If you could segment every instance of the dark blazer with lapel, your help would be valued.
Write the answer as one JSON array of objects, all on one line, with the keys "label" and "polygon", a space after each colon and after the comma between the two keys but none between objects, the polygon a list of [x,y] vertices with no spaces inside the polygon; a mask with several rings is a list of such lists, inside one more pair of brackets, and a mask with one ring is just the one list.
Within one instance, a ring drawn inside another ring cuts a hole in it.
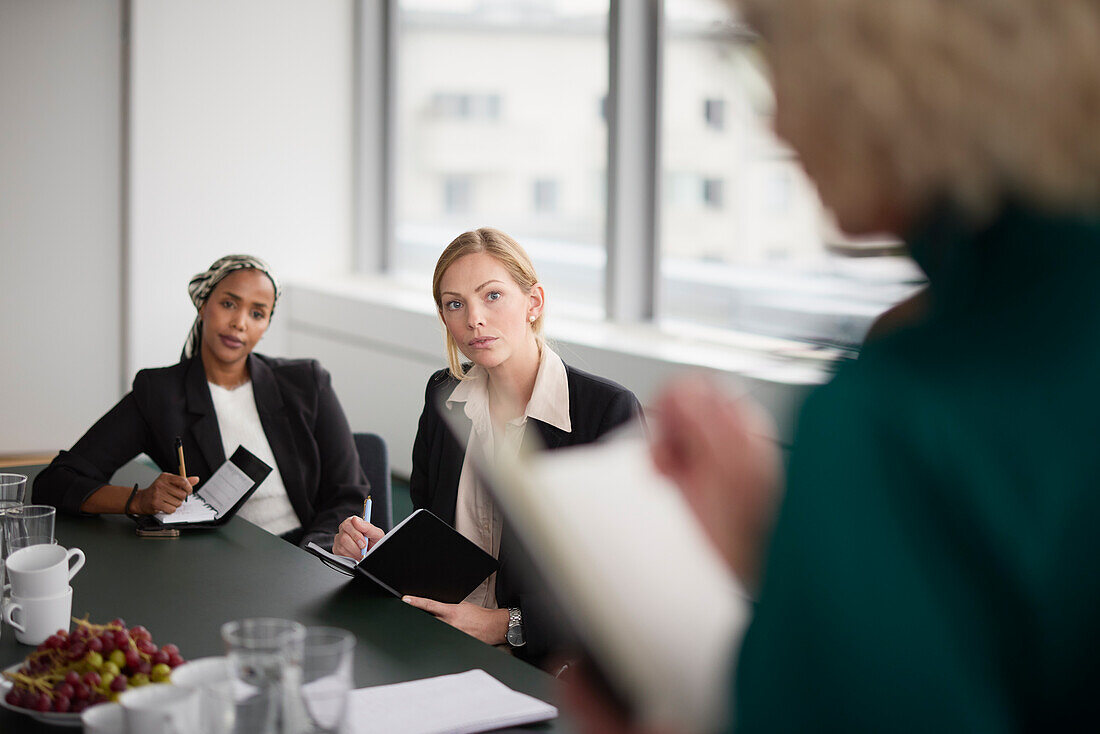
[{"label": "dark blazer with lapel", "polygon": [[[471,424],[461,404],[448,409],[444,402],[458,383],[446,370],[439,370],[429,379],[413,451],[413,466],[410,482],[411,499],[415,508],[426,508],[450,524],[455,522],[457,491]],[[496,588],[497,601],[502,608],[519,607],[522,611],[527,644],[516,650],[517,655],[535,664],[544,664],[552,653],[561,650],[563,641],[559,636],[563,627],[541,583],[535,579],[528,559],[506,522],[502,532]],[[634,394],[619,384],[566,365],[571,433],[533,419],[528,429],[534,428],[545,447],[551,449],[593,442],[608,431],[634,418],[641,419],[641,407]],[[460,420],[465,429],[460,443],[436,410],[437,405]]]},{"label": "dark blazer with lapel", "polygon": [[[34,500],[77,514],[86,498],[108,482],[117,469],[141,452],[147,454],[165,472],[176,472],[178,463],[174,443],[177,436],[182,438],[188,473],[201,479],[198,488],[226,460],[216,415],[200,356],[163,368],[141,370],[134,379],[132,391],[95,424],[69,451],[62,451],[34,481]],[[302,545],[311,540],[329,548],[340,520],[360,512],[368,489],[347,421],[332,388],[330,376],[315,360],[276,359],[253,353],[249,358],[249,368],[259,417],[292,505],[304,532]]]}]

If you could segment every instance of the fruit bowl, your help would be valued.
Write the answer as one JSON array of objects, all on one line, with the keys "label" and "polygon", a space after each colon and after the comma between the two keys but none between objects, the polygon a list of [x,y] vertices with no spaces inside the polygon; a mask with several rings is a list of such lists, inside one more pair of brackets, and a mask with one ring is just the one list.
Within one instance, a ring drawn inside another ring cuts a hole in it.
[{"label": "fruit bowl", "polygon": [[142,626],[128,628],[120,618],[102,626],[74,617],[75,628],[71,633],[63,629],[50,636],[22,661],[6,668],[0,676],[0,706],[28,715],[39,721],[64,726],[81,726],[81,712],[101,703],[117,699],[118,695],[129,688],[169,681],[171,670],[185,661],[176,646],[170,644],[159,648],[153,643],[151,634]]}]

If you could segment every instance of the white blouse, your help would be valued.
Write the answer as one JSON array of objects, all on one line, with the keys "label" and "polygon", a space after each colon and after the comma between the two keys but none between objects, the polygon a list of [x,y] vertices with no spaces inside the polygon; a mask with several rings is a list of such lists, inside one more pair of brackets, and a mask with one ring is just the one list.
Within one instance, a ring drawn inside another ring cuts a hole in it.
[{"label": "white blouse", "polygon": [[230,390],[208,382],[217,418],[225,456],[229,458],[238,446],[243,446],[273,469],[260,486],[239,510],[238,515],[273,534],[280,535],[301,526],[290,502],[276,461],[263,429],[256,406],[251,381]]},{"label": "white blouse", "polygon": [[[473,423],[457,489],[455,529],[495,558],[499,556],[502,522],[502,515],[488,491],[476,477],[470,459],[470,448],[478,441],[490,462],[496,450],[507,451],[514,455],[519,453],[528,418],[534,418],[566,432],[571,432],[567,374],[563,361],[548,347],[544,345],[532,394],[523,415],[506,422],[503,436],[494,432],[490,415],[487,372],[479,366],[471,368],[466,378],[456,386],[447,400],[448,405],[464,401],[466,415]],[[496,574],[494,573],[467,597],[467,601],[492,610],[498,607],[495,592]]]}]

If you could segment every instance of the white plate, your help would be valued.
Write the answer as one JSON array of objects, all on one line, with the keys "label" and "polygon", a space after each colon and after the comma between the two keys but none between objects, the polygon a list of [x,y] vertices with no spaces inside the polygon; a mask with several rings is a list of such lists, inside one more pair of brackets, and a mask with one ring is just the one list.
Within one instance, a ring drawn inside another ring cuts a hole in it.
[{"label": "white plate", "polygon": [[[6,701],[6,696],[14,683],[5,677],[0,676],[0,706],[10,710],[27,715],[36,720],[57,726],[72,727],[82,727],[81,713],[38,712],[34,710],[13,706]],[[22,667],[23,661],[6,668],[3,672],[16,672]]]}]

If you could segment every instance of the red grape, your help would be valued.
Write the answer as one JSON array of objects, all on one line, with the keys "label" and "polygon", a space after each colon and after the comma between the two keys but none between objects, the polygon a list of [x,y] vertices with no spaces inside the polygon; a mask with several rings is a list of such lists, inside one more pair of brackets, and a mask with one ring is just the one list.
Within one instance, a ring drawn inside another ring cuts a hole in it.
[{"label": "red grape", "polygon": [[73,686],[74,692],[73,697],[77,700],[85,700],[89,698],[91,694],[89,687],[82,682],[79,682]]},{"label": "red grape", "polygon": [[173,668],[185,662],[184,658],[178,653],[170,653],[168,664]]},{"label": "red grape", "polygon": [[89,639],[86,645],[87,650],[98,652],[102,652],[104,649],[104,645],[102,640],[98,637],[93,637]]},{"label": "red grape", "polygon": [[127,686],[127,679],[125,675],[120,674],[113,679],[110,685],[110,689],[114,692],[119,693],[125,690]]},{"label": "red grape", "polygon": [[116,630],[113,634],[116,649],[125,649],[128,645],[130,638],[125,630]]},{"label": "red grape", "polygon": [[125,661],[128,668],[135,668],[141,663],[141,656],[137,650],[132,648],[125,651]]},{"label": "red grape", "polygon": [[59,636],[55,634],[50,636],[44,641],[43,646],[47,649],[60,649],[65,641]]},{"label": "red grape", "polygon": [[53,700],[53,710],[59,713],[64,713],[69,711],[71,703],[71,701],[69,697],[62,694],[56,694]]},{"label": "red grape", "polygon": [[60,695],[63,695],[71,699],[74,694],[74,689],[73,685],[67,682],[62,682],[55,688],[55,692]]},{"label": "red grape", "polygon": [[162,663],[167,664],[170,658],[170,654],[163,649],[155,651],[152,656],[152,664],[160,664]]},{"label": "red grape", "polygon": [[146,655],[153,655],[159,650],[153,642],[147,639],[143,639],[135,643],[138,651]]},{"label": "red grape", "polygon": [[147,676],[151,674],[152,664],[148,661],[142,660],[137,667],[134,673],[145,675]]},{"label": "red grape", "polygon": [[40,712],[48,712],[50,709],[52,701],[47,693],[41,693],[36,696],[35,702],[32,708]]},{"label": "red grape", "polygon": [[114,618],[108,625],[120,627],[124,630],[126,629],[126,624],[122,618]]},{"label": "red grape", "polygon": [[11,705],[17,707],[22,705],[23,699],[22,693],[17,689],[13,687],[11,690],[9,690],[5,697],[6,702]]},{"label": "red grape", "polygon": [[100,674],[94,671],[89,671],[84,674],[82,681],[83,683],[91,688],[95,688],[99,686],[102,680]]},{"label": "red grape", "polygon": [[151,640],[152,637],[148,630],[142,625],[137,625],[129,630],[129,635],[135,642],[143,639],[147,640]]},{"label": "red grape", "polygon": [[178,646],[172,643],[164,644],[161,649],[166,652],[170,655],[174,653],[178,654],[180,652]]},{"label": "red grape", "polygon": [[71,686],[73,686],[81,681],[81,675],[75,671],[69,671],[64,678],[64,682],[67,683]]}]

